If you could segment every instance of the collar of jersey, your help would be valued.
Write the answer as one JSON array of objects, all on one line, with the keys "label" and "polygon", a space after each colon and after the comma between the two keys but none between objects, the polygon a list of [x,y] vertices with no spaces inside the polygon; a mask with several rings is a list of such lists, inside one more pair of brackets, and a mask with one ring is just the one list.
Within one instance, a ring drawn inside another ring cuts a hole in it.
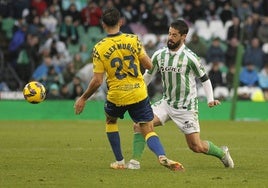
[{"label": "collar of jersey", "polygon": [[112,37],[117,36],[123,33],[120,31],[114,34],[108,34],[107,37]]}]

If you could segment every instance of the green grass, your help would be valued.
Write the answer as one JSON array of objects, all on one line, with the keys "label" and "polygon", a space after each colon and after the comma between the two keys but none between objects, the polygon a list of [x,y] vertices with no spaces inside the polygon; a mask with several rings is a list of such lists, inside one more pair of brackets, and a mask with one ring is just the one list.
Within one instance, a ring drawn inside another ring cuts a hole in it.
[{"label": "green grass", "polygon": [[[217,121],[201,121],[201,137],[212,141],[217,145],[228,145],[235,163],[235,169],[226,169],[218,159],[201,154],[194,153],[187,148],[183,134],[177,130],[172,122],[156,129],[165,148],[168,157],[181,162],[186,167],[186,172],[173,172],[159,165],[155,156],[146,148],[142,161],[142,170],[115,170],[109,169],[109,165],[114,159],[104,131],[104,123],[100,121],[0,121],[0,187],[7,188],[25,187],[29,188],[34,187],[88,187],[96,188],[107,187],[112,188],[125,187],[129,188],[136,187],[150,187],[154,188],[163,187],[207,187],[236,187],[263,188],[268,186],[268,135],[268,122],[239,122]],[[128,121],[119,121],[122,146],[126,160],[130,160],[132,145],[132,123]]]}]

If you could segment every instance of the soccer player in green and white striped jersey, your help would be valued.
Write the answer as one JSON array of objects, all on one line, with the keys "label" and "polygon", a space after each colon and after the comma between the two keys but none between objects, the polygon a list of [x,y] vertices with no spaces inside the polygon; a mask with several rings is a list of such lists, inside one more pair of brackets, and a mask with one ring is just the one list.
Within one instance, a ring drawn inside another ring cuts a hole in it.
[{"label": "soccer player in green and white striped jersey", "polygon": [[[153,67],[151,70],[147,70],[144,75],[144,78],[147,85],[149,84],[155,74],[160,71],[162,77],[163,89],[163,96],[161,100],[153,104],[152,106],[154,113],[154,126],[162,125],[171,119],[185,135],[188,146],[192,151],[199,153],[203,153],[207,155],[215,156],[221,160],[225,167],[232,168],[234,167],[234,163],[231,157],[227,146],[218,147],[210,141],[205,141],[200,139],[200,127],[198,119],[198,105],[196,83],[196,78],[199,78],[205,91],[207,98],[208,107],[213,107],[219,105],[220,101],[214,99],[212,86],[210,81],[203,66],[200,62],[200,58],[187,47],[184,42],[189,29],[187,24],[182,20],[177,20],[170,24],[168,37],[167,46],[155,52],[152,57]],[[132,158],[128,164],[128,169],[139,169],[140,167],[139,159],[141,158],[145,143],[143,138],[141,135],[138,127],[134,125],[135,135],[134,133],[133,148],[133,154]]]}]

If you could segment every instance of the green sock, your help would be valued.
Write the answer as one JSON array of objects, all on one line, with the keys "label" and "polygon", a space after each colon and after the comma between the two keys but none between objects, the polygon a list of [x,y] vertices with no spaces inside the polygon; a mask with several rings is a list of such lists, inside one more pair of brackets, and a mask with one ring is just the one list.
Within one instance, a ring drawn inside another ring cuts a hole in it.
[{"label": "green sock", "polygon": [[224,153],[222,149],[212,143],[213,142],[207,141],[208,142],[208,146],[209,148],[207,153],[205,154],[210,155],[211,155],[216,157],[220,159],[224,156]]},{"label": "green sock", "polygon": [[138,160],[140,160],[146,144],[145,140],[142,134],[140,133],[134,133],[133,146],[133,153],[132,158]]}]

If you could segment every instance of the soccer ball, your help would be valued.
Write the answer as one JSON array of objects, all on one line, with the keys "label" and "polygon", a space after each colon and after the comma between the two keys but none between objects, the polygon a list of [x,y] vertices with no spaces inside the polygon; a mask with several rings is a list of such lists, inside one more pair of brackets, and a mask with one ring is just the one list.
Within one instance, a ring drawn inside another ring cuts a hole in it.
[{"label": "soccer ball", "polygon": [[23,91],[24,98],[30,103],[35,104],[39,103],[43,101],[45,101],[44,100],[46,96],[46,90],[44,86],[44,85],[39,82],[35,81],[30,81],[32,82],[27,83],[24,88]]}]

